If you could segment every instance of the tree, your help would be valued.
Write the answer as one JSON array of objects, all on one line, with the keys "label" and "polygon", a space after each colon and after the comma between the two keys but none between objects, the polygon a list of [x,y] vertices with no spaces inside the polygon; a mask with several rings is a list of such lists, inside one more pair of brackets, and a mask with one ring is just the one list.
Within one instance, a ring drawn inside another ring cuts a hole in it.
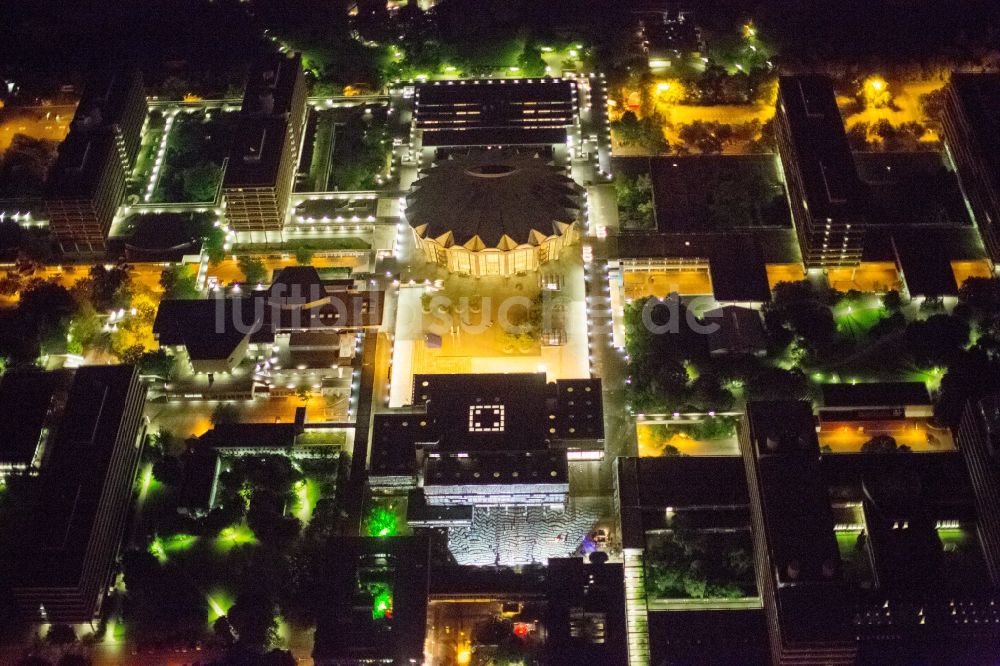
[{"label": "tree", "polygon": [[116,354],[120,362],[127,365],[138,365],[142,358],[146,352],[146,348],[141,344],[133,344],[126,347],[116,349]]},{"label": "tree", "polygon": [[787,370],[777,367],[765,366],[752,374],[747,378],[745,387],[747,398],[754,400],[799,400],[808,398],[810,394],[810,386],[808,378],[802,371],[797,368]]},{"label": "tree", "polygon": [[164,455],[154,463],[152,471],[153,475],[157,481],[169,486],[176,486],[180,484],[183,474],[179,460],[175,457],[168,455]]},{"label": "tree", "polygon": [[965,280],[959,291],[959,298],[960,302],[968,305],[981,314],[990,315],[1000,314],[1000,278],[994,278],[970,277]]},{"label": "tree", "polygon": [[103,324],[95,309],[88,301],[81,305],[79,310],[70,322],[67,337],[67,349],[69,353],[83,354],[86,349],[94,347],[101,339],[103,335]]},{"label": "tree", "polygon": [[722,152],[726,139],[730,137],[733,131],[731,127],[717,122],[709,122],[698,120],[681,126],[678,135],[685,143],[696,148],[700,152],[704,154],[717,154]]},{"label": "tree", "polygon": [[156,455],[169,455],[175,444],[175,439],[174,434],[167,430],[161,429],[154,433],[150,433],[147,440],[147,448],[155,452]]},{"label": "tree", "polygon": [[222,174],[221,168],[210,160],[185,169],[182,173],[183,189],[185,200],[191,202],[210,202],[215,200]]},{"label": "tree", "polygon": [[154,376],[166,380],[170,379],[174,366],[175,360],[173,356],[169,354],[163,349],[149,352],[144,352],[139,359],[138,363],[140,374],[148,376]]},{"label": "tree", "polygon": [[257,651],[262,651],[272,646],[277,638],[277,629],[276,608],[273,600],[266,596],[252,591],[248,591],[240,594],[237,598],[236,602],[227,613],[227,618],[238,638],[237,643],[241,646]]},{"label": "tree", "polygon": [[525,44],[524,48],[517,60],[521,75],[535,78],[544,76],[546,72],[546,64],[542,57],[541,51],[532,40],[528,40]]},{"label": "tree", "polygon": [[247,523],[261,542],[270,546],[279,552],[286,550],[298,535],[301,529],[301,522],[293,516],[289,516],[282,513],[287,501],[286,497],[287,492],[279,492],[258,487],[254,489],[247,515]]},{"label": "tree", "polygon": [[935,416],[950,427],[956,428],[969,400],[977,400],[985,396],[1000,393],[1000,356],[986,347],[991,341],[981,338],[972,349],[959,353],[948,366],[948,370],[941,381],[938,397],[935,407]]},{"label": "tree", "polygon": [[0,156],[0,198],[17,198],[37,195],[43,186],[48,170],[56,159],[58,142],[42,139],[37,139],[21,134],[15,134],[6,150]]},{"label": "tree", "polygon": [[959,354],[969,340],[970,328],[967,322],[954,315],[939,314],[922,321],[913,321],[907,327],[905,337],[906,348],[913,357],[916,363],[923,366],[945,365]]},{"label": "tree", "polygon": [[46,642],[55,646],[62,647],[77,642],[77,637],[75,631],[70,625],[64,624],[53,624],[50,628],[45,637]]},{"label": "tree", "polygon": [[179,264],[173,264],[164,269],[161,274],[159,282],[164,291],[164,299],[194,299],[200,297],[200,292],[197,287],[197,279],[187,266]]},{"label": "tree", "polygon": [[87,278],[79,281],[74,287],[74,292],[83,300],[89,300],[97,311],[104,312],[125,308],[129,306],[132,294],[132,287],[130,269],[126,266],[118,266],[108,269],[102,264],[97,264],[91,267]]},{"label": "tree", "polygon": [[295,254],[296,260],[299,265],[310,265],[314,255],[314,251],[309,247],[305,245],[299,245],[295,250]]},{"label": "tree", "polygon": [[125,620],[131,635],[141,644],[198,639],[204,630],[208,610],[206,596],[194,583],[186,572],[173,564],[161,565],[157,558],[145,549],[127,551],[123,557],[123,573],[127,591],[123,608]]},{"label": "tree", "polygon": [[670,530],[658,534],[647,542],[646,569],[647,590],[653,598],[738,598],[746,595],[747,590],[753,589],[754,572],[749,552],[746,548],[736,545],[720,549],[720,544],[689,528],[682,517],[676,516]]},{"label": "tree", "polygon": [[902,309],[903,303],[902,298],[898,290],[890,290],[883,295],[882,300],[883,307],[888,311],[892,313],[897,312]]},{"label": "tree", "polygon": [[689,433],[693,438],[701,440],[712,440],[725,439],[734,436],[736,433],[737,421],[735,417],[721,416],[710,416],[699,423],[691,427]]},{"label": "tree", "polygon": [[266,272],[263,262],[259,257],[245,255],[238,258],[238,266],[244,275],[246,282],[253,284],[261,283],[265,280]]},{"label": "tree", "polygon": [[921,114],[930,121],[939,125],[942,120],[946,104],[947,94],[946,88],[941,88],[920,96],[919,103]]},{"label": "tree", "polygon": [[85,655],[72,653],[66,653],[61,656],[56,665],[57,666],[92,666],[92,660]]},{"label": "tree", "polygon": [[214,410],[211,417],[211,422],[215,425],[238,422],[240,417],[240,410],[233,404],[221,402]]},{"label": "tree", "polygon": [[3,278],[0,278],[0,295],[8,297],[15,295],[22,288],[22,279],[15,273],[6,273]]},{"label": "tree", "polygon": [[619,142],[623,145],[628,146],[640,145],[643,132],[637,116],[633,111],[625,111],[619,119],[611,122],[611,128]]},{"label": "tree", "polygon": [[12,315],[12,319],[4,323],[12,326],[8,332],[0,332],[0,351],[5,348],[11,351],[5,355],[24,360],[35,357],[38,353],[61,353],[66,351],[67,335],[71,319],[79,311],[79,305],[68,290],[58,284],[36,280],[30,283],[22,292],[18,308]]},{"label": "tree", "polygon": [[810,352],[819,353],[826,351],[836,340],[837,327],[829,307],[833,295],[819,291],[808,281],[782,282],[775,286],[772,300],[765,308],[765,318],[769,334],[772,338],[781,337],[780,330],[785,329],[800,337]]},{"label": "tree", "polygon": [[620,225],[625,229],[652,229],[655,225],[653,202],[653,194],[651,177],[647,174],[640,174],[633,179],[623,175],[615,180],[615,189],[619,212]]},{"label": "tree", "polygon": [[663,133],[663,128],[665,124],[665,120],[659,113],[652,113],[645,116],[640,122],[640,144],[645,150],[654,155],[665,154],[669,152],[670,146]]},{"label": "tree", "polygon": [[745,227],[750,225],[755,219],[755,202],[746,181],[740,182],[733,180],[722,180],[712,191],[708,208],[714,223],[722,228]]},{"label": "tree", "polygon": [[894,453],[901,449],[908,450],[897,446],[897,442],[893,437],[886,435],[878,435],[863,443],[861,449],[861,453],[873,453],[877,454]]}]

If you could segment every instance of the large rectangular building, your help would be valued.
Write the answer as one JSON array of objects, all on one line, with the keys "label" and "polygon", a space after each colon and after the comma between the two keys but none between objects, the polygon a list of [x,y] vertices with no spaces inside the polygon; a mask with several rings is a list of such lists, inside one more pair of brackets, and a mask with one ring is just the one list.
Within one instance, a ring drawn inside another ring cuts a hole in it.
[{"label": "large rectangular building", "polygon": [[828,491],[821,471],[819,449],[811,405],[806,402],[749,402],[740,430],[740,444],[746,468],[755,551],[758,588],[763,597],[773,664],[855,664],[856,647],[848,630],[848,610],[841,584],[841,564]]},{"label": "large rectangular building", "polygon": [[981,518],[979,525],[979,538],[985,544],[984,552],[987,566],[994,586],[1000,587],[1000,395],[972,402],[966,407],[958,432],[959,446],[966,463],[975,493],[977,510]]},{"label": "large rectangular building", "polygon": [[423,663],[425,639],[428,623],[428,600],[430,584],[430,543],[425,537],[374,538],[340,537],[335,547],[324,550],[327,564],[323,569],[327,574],[316,582],[315,595],[325,600],[323,613],[317,618],[312,660],[319,666],[365,666],[375,664],[411,665]]},{"label": "large rectangular building", "polygon": [[1000,74],[970,74],[954,73],[947,89],[943,121],[946,144],[959,176],[963,192],[971,209],[988,254],[993,262],[1000,262]]},{"label": "large rectangular building", "polygon": [[108,128],[115,137],[120,159],[127,170],[134,166],[141,142],[141,133],[148,110],[141,74],[136,69],[121,68],[99,72],[88,82],[71,124],[71,131]]},{"label": "large rectangular building", "polygon": [[415,92],[414,128],[420,131],[423,147],[458,147],[509,145],[540,145],[563,144],[567,139],[567,129],[572,127],[577,114],[576,83],[570,80],[554,79],[489,79],[468,81],[439,81],[417,85]]},{"label": "large rectangular building", "polygon": [[850,266],[860,263],[867,205],[864,186],[858,175],[837,104],[832,82],[828,77],[817,75],[780,77],[775,126],[779,153],[785,174],[793,220],[806,267]]},{"label": "large rectangular building", "polygon": [[292,191],[306,116],[306,86],[300,55],[270,54],[253,65],[247,85],[235,137],[227,163],[223,183],[227,221],[236,232],[251,232],[253,240],[261,241],[280,240],[280,232],[284,225]]},{"label": "large rectangular building", "polygon": [[[37,478],[17,487],[25,495],[18,498],[17,506],[3,517],[2,581],[12,594],[23,617],[32,622],[88,623],[98,614],[114,570],[114,565],[127,521],[145,431],[143,411],[147,391],[134,366],[89,366],[77,370],[70,386],[51,403],[50,433]],[[7,413],[4,429],[19,421],[16,411]]]},{"label": "large rectangular building", "polygon": [[413,377],[414,404],[404,411],[376,415],[373,424],[368,483],[375,489],[410,488],[422,480],[424,497],[429,506],[563,506],[569,489],[568,461],[573,450],[593,450],[603,445],[604,429],[600,379],[560,380],[547,385],[544,373],[526,374],[418,374]]},{"label": "large rectangular building", "polygon": [[45,198],[52,233],[64,254],[103,254],[106,249],[106,239],[117,208],[124,196],[126,180],[135,161],[141,140],[141,132],[147,110],[145,95],[140,74],[134,70],[122,68],[97,75],[88,83],[71,125],[70,133],[59,148],[59,155],[49,174],[46,185]]},{"label": "large rectangular building", "polygon": [[[961,455],[935,436],[933,445],[921,447],[908,435],[921,429],[901,422],[928,411],[926,390],[915,384],[828,387],[818,427],[809,402],[750,402],[739,435],[746,471],[755,544],[756,570],[770,637],[771,661],[775,664],[989,663],[998,643],[997,587],[990,570],[998,557],[990,533],[993,518],[987,506],[992,501],[971,483]],[[845,448],[829,438],[831,426],[841,436],[858,431],[881,445]],[[966,417],[978,437],[984,432],[976,422],[982,414],[973,409]],[[988,486],[996,479],[988,469],[981,484]]]}]

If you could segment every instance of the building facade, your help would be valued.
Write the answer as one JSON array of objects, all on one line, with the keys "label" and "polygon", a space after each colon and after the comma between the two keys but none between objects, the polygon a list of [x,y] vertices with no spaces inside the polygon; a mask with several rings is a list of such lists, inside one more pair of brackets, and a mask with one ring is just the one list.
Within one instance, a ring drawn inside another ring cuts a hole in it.
[{"label": "building facade", "polygon": [[832,82],[829,78],[817,75],[780,77],[775,124],[775,131],[795,228],[805,265],[809,267],[828,267],[857,265],[861,259],[866,207],[863,184],[858,176],[837,104]]},{"label": "building facade", "polygon": [[10,528],[16,530],[22,538],[6,540],[3,559],[10,590],[22,617],[32,622],[88,623],[98,615],[111,579],[128,518],[145,432],[144,408],[147,391],[134,366],[89,366],[77,370],[67,393],[37,479],[39,498],[37,505],[19,512]]},{"label": "building facade", "polygon": [[964,195],[971,210],[989,256],[994,263],[1000,261],[1000,74],[970,74],[954,73],[946,89],[945,108],[943,118],[944,134],[949,154],[958,173]]},{"label": "building facade", "polygon": [[230,152],[223,181],[223,192],[228,223],[237,232],[249,232],[251,240],[262,242],[279,241],[288,211],[306,118],[306,86],[300,55],[272,54],[260,60],[252,67],[244,97],[234,142]]},{"label": "building facade", "polygon": [[59,155],[49,174],[46,185],[45,200],[51,231],[62,252],[81,255],[99,255],[105,253],[107,236],[117,208],[124,196],[126,181],[136,159],[147,109],[141,76],[137,71],[122,68],[96,77],[88,83],[71,125],[70,133],[59,148]]}]

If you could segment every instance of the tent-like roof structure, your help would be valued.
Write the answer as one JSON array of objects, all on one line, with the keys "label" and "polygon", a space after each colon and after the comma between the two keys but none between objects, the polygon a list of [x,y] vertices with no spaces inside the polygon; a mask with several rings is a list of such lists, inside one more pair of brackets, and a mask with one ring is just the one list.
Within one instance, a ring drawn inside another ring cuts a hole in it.
[{"label": "tent-like roof structure", "polygon": [[560,234],[578,218],[581,188],[561,170],[543,159],[508,150],[483,150],[439,161],[414,183],[413,189],[407,197],[406,218],[420,236],[433,239],[445,247],[460,245],[472,251],[494,248],[508,250],[526,244],[537,245],[549,237]]}]

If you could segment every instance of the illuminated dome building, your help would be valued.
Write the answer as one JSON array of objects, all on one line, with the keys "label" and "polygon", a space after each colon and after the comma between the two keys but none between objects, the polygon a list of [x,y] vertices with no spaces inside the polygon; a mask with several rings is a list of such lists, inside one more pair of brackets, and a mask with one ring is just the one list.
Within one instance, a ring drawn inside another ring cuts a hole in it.
[{"label": "illuminated dome building", "polygon": [[544,262],[558,258],[563,250],[575,241],[579,230],[581,188],[559,168],[541,158],[508,150],[485,150],[440,160],[415,182],[406,202],[406,217],[414,231],[417,245],[427,259],[453,272],[475,276],[512,274],[535,270]]}]

